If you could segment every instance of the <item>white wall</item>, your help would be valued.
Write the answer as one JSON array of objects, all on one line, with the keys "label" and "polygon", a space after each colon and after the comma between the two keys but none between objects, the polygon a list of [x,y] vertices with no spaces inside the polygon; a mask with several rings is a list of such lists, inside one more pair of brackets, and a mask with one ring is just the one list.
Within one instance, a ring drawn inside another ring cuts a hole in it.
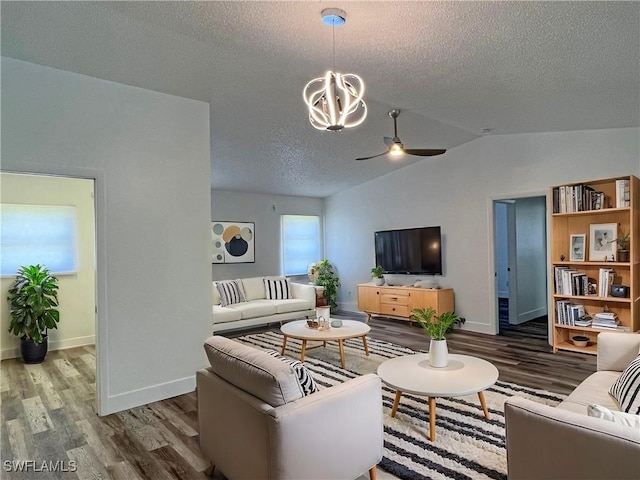
[{"label": "white wall", "polygon": [[[492,136],[483,137],[448,151],[445,155],[430,158],[330,197],[325,200],[325,255],[337,266],[342,284],[339,300],[342,308],[356,310],[356,284],[369,281],[374,259],[373,231],[382,229],[428,225],[442,225],[443,253],[445,274],[440,280],[441,286],[455,288],[456,312],[466,318],[465,329],[489,333],[497,333],[494,287],[492,204],[494,199],[530,196],[545,194],[551,185],[621,175],[638,174],[640,170],[640,130],[635,128],[588,131]],[[350,232],[346,242],[344,231]]]},{"label": "white wall", "polygon": [[[255,222],[255,263],[239,264],[218,264],[212,265],[212,280],[232,279],[268,275],[281,275],[280,215],[286,214],[293,215],[320,215],[322,223],[323,203],[321,198],[298,197],[213,190],[211,202],[211,220],[223,221]],[[309,281],[305,276],[302,281]]]},{"label": "white wall", "polygon": [[[72,274],[58,275],[58,297],[60,317],[58,328],[48,330],[48,350],[53,350],[84,345],[94,344],[95,340],[95,229],[93,180],[46,176],[9,174],[0,172],[0,195],[2,203],[16,204],[70,206],[75,206],[77,225],[77,271]],[[6,333],[10,327],[9,303],[3,300],[0,304],[0,330],[3,334],[0,339],[1,359],[20,357],[19,337]],[[0,299],[7,299],[9,289],[15,281],[15,275],[1,278]]]},{"label": "white wall", "polygon": [[61,174],[96,179],[98,328],[97,333],[99,413],[104,414],[191,391],[195,385],[195,371],[207,362],[201,345],[211,331],[210,242],[210,206],[209,109],[207,104],[10,59],[2,58],[2,170]]}]

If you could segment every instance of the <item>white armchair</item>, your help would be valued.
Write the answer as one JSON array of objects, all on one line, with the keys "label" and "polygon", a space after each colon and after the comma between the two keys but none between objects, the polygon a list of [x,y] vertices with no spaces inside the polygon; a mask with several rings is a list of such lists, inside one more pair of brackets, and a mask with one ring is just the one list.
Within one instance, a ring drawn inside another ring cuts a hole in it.
[{"label": "white armchair", "polygon": [[376,479],[376,466],[382,457],[383,438],[381,382],[375,374],[366,375],[303,397],[295,372],[289,365],[260,350],[220,336],[213,336],[204,343],[211,366],[197,372],[198,409],[201,450],[212,463],[211,473],[218,468],[228,479],[354,479],[368,471],[371,480]]}]

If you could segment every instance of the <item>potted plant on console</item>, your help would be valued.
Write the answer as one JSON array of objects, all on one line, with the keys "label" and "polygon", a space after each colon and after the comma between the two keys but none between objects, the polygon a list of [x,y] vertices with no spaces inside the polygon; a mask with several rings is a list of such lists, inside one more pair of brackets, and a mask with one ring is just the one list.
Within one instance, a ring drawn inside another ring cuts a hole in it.
[{"label": "potted plant on console", "polygon": [[48,340],[47,329],[55,329],[59,321],[58,300],[57,296],[58,284],[58,278],[52,275],[46,267],[39,265],[20,266],[15,280],[8,292],[8,298],[10,305],[10,324],[9,331],[21,338],[21,353],[25,363],[41,363],[45,358],[48,348]]},{"label": "potted plant on console", "polygon": [[448,350],[445,335],[454,324],[460,320],[458,315],[453,312],[445,312],[438,316],[432,307],[418,309],[413,309],[411,319],[417,322],[425,331],[430,336],[429,359],[429,364],[433,367],[439,368],[448,366]]},{"label": "potted plant on console", "polygon": [[381,286],[384,285],[385,281],[384,276],[383,277],[384,272],[383,268],[380,266],[376,266],[371,269],[371,272],[375,285]]},{"label": "potted plant on console", "polygon": [[314,263],[311,267],[314,273],[313,280],[314,285],[324,287],[324,296],[328,305],[330,306],[330,311],[334,313],[337,308],[337,288],[341,285],[338,277],[334,272],[332,264],[328,260],[324,259]]}]

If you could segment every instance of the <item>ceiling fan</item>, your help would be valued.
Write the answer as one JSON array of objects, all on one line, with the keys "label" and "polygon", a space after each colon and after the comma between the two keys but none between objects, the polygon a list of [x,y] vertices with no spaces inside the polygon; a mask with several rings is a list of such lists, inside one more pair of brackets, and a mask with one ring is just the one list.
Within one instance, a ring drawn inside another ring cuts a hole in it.
[{"label": "ceiling fan", "polygon": [[357,161],[367,160],[387,154],[387,153],[393,156],[398,156],[405,154],[420,156],[432,156],[441,155],[447,151],[444,149],[406,149],[397,134],[397,119],[401,111],[398,109],[394,109],[388,112],[388,114],[393,119],[394,125],[394,138],[384,137],[384,142],[389,148],[385,152],[375,155],[367,157],[356,158]]}]

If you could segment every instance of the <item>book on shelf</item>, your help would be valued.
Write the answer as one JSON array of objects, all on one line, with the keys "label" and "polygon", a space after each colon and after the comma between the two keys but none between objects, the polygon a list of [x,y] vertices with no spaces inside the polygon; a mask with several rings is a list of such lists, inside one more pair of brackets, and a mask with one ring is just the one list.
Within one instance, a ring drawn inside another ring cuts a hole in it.
[{"label": "book on shelf", "polygon": [[615,270],[612,268],[599,268],[599,282],[598,295],[601,297],[605,297],[609,296],[611,286],[614,282]]},{"label": "book on shelf", "polygon": [[604,317],[600,316],[596,313],[592,318],[592,323],[608,324],[610,325],[619,322],[619,320],[617,316],[613,317]]},{"label": "book on shelf", "polygon": [[616,182],[616,208],[630,207],[630,181],[627,179],[617,179]]},{"label": "book on shelf", "polygon": [[575,304],[570,306],[570,312],[571,320],[570,318],[571,325],[576,325],[576,321],[580,321],[578,320],[586,315],[584,305],[579,304]]},{"label": "book on shelf", "polygon": [[612,329],[624,331],[623,329],[619,328],[619,324],[603,324],[597,323],[594,321],[591,326],[592,328],[603,329]]},{"label": "book on shelf", "polygon": [[558,266],[554,268],[555,290],[555,294],[578,296],[586,296],[592,294],[589,287],[589,286],[594,284],[594,279],[589,277],[586,273],[564,266]]},{"label": "book on shelf", "polygon": [[617,314],[610,312],[601,312],[594,315],[592,321],[592,327],[597,328],[617,328],[620,322],[618,318]]},{"label": "book on shelf", "polygon": [[555,302],[556,312],[556,323],[562,325],[567,325],[566,307],[572,303],[567,300],[559,300]]},{"label": "book on shelf", "polygon": [[575,326],[586,327],[588,327],[592,325],[592,319],[590,316],[586,315],[575,321]]},{"label": "book on shelf", "polygon": [[590,327],[596,330],[603,331],[630,332],[630,327],[626,326],[619,325],[616,327],[600,327],[594,326]]},{"label": "book on shelf", "polygon": [[556,303],[556,323],[561,325],[576,326],[586,326],[584,325],[579,325],[575,322],[580,322],[584,323],[588,317],[586,313],[584,305],[580,304],[576,304],[568,300],[558,300]]},{"label": "book on shelf", "polygon": [[589,185],[582,184],[576,185],[565,185],[554,187],[552,191],[553,213],[569,213],[596,210],[604,208],[605,202],[605,196],[603,192],[599,192]]}]

